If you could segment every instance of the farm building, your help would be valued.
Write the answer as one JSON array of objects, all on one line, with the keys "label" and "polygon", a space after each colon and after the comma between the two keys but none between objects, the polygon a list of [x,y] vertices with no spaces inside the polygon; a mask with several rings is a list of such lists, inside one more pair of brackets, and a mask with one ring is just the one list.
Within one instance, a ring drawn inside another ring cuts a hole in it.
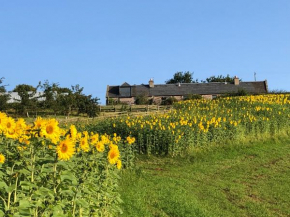
[{"label": "farm building", "polygon": [[152,80],[151,78],[148,84],[136,85],[131,85],[125,82],[121,85],[117,86],[107,86],[106,97],[106,104],[110,104],[112,102],[116,102],[128,104],[135,104],[137,96],[141,96],[146,97],[154,104],[161,104],[162,101],[170,97],[174,97],[178,100],[182,100],[190,95],[200,95],[205,98],[212,99],[222,94],[235,93],[242,90],[250,94],[264,94],[268,92],[268,88],[267,81],[242,82],[236,76],[233,83],[223,82],[197,83],[188,83],[166,84],[154,84],[153,78]]}]

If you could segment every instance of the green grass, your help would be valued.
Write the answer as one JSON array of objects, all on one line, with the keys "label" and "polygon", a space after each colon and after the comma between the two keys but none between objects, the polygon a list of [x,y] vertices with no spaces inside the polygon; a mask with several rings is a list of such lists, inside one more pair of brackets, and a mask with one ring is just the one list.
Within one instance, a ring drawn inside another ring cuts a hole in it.
[{"label": "green grass", "polygon": [[140,157],[136,163],[138,168],[132,170],[123,170],[120,182],[120,191],[124,202],[122,206],[124,216],[128,217],[133,216],[176,216],[180,217],[191,216],[279,216],[290,216],[290,137],[281,137],[264,141],[239,145],[239,144],[226,145],[211,148],[205,151],[197,151],[187,157],[183,158]]}]

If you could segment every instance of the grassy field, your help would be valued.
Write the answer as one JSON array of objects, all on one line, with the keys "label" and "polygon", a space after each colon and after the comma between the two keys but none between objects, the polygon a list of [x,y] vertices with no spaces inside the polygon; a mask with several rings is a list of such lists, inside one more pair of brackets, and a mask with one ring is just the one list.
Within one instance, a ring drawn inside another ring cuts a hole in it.
[{"label": "grassy field", "polygon": [[244,144],[234,144],[211,148],[205,151],[197,151],[184,158],[180,158],[140,157],[136,163],[137,168],[133,170],[124,170],[121,176],[120,187],[123,203],[123,216],[129,217],[132,216],[176,216],[180,217],[187,216],[281,216],[290,216],[290,140],[289,136],[285,136],[274,139],[268,139],[264,141]]}]

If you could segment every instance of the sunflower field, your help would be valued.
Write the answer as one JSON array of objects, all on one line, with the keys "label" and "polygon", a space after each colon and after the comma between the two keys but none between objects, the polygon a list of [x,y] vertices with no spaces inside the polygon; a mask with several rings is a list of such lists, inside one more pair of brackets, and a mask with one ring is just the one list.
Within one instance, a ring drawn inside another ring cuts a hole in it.
[{"label": "sunflower field", "polygon": [[197,148],[206,147],[210,144],[226,143],[231,141],[238,142],[242,142],[245,140],[253,140],[265,137],[273,136],[283,133],[289,133],[290,127],[290,94],[284,94],[276,95],[274,94],[237,97],[230,97],[218,98],[214,100],[194,100],[182,101],[175,104],[173,110],[167,113],[161,114],[154,114],[146,116],[131,117],[131,116],[116,118],[100,122],[87,128],[93,132],[106,133],[111,134],[116,133],[123,137],[129,134],[136,139],[135,150],[141,154],[167,155],[171,156],[184,155],[190,151]]},{"label": "sunflower field", "polygon": [[23,119],[15,120],[5,114],[0,112],[0,216],[111,216],[115,216],[122,212],[119,207],[121,200],[118,191],[118,171],[123,167],[129,167],[133,161],[132,145],[135,139],[129,136],[123,140],[116,134],[109,136],[105,134],[90,133],[86,131],[78,132],[74,124],[65,129],[60,127],[55,119],[47,119],[37,118],[33,124],[28,126]]},{"label": "sunflower field", "polygon": [[277,135],[290,133],[290,94],[272,95],[265,95],[218,98],[214,100],[195,100],[178,102],[170,112],[134,117],[130,116],[108,119],[84,126],[68,126],[64,128],[59,127],[57,120],[37,118],[33,124],[28,124],[22,119],[14,119],[0,112],[0,216],[119,216],[122,212],[119,206],[122,202],[118,189],[119,172],[121,168],[133,168],[135,157],[140,154],[163,156],[184,156],[194,150],[208,147],[212,144],[225,144],[232,141],[236,143],[261,139],[265,137],[273,137]]}]

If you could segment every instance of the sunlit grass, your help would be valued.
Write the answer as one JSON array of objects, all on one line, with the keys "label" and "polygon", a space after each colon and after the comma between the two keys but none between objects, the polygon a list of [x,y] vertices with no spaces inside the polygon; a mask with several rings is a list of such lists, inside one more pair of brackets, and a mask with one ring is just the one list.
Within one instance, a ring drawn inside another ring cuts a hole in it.
[{"label": "sunlit grass", "polygon": [[121,191],[123,202],[124,216],[221,216],[290,216],[290,141],[289,137],[270,139],[262,142],[248,143],[242,145],[238,144],[226,145],[199,152],[192,153],[188,157],[175,159],[169,158],[145,157],[139,158],[136,169],[132,171],[123,171],[121,182]]}]

